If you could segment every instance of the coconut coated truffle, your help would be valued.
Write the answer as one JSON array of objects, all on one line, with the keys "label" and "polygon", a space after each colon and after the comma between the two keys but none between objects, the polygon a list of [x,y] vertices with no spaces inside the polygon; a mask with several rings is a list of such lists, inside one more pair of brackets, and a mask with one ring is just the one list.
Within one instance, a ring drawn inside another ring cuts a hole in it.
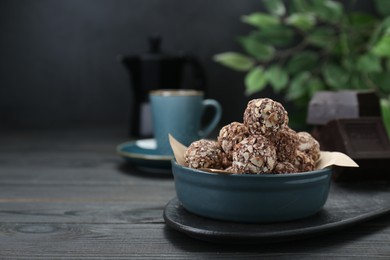
[{"label": "coconut coated truffle", "polygon": [[248,128],[249,132],[252,134],[260,134],[266,136],[268,136],[274,133],[280,129],[288,125],[288,121],[289,121],[287,112],[284,108],[280,103],[268,98],[262,98],[260,99],[254,99],[248,102],[248,104],[244,112],[244,123]]},{"label": "coconut coated truffle", "polygon": [[272,143],[268,139],[263,136],[259,135],[253,135],[244,139],[239,143],[235,146],[233,154],[233,164],[232,162],[233,171],[237,173],[247,173],[256,174],[267,173],[271,173],[274,168],[276,161],[276,150]]},{"label": "coconut coated truffle", "polygon": [[209,140],[202,139],[192,143],[187,149],[184,155],[185,161],[187,166],[191,168],[205,168],[222,169],[222,152],[221,148],[217,142]]},{"label": "coconut coated truffle", "polygon": [[298,170],[300,172],[313,171],[315,168],[315,162],[310,156],[303,152],[299,150],[296,150],[296,155],[292,163]]},{"label": "coconut coated truffle", "polygon": [[319,143],[312,135],[307,132],[299,132],[297,133],[298,139],[298,150],[299,150],[305,153],[310,157],[316,162],[319,159],[320,155],[320,147]]},{"label": "coconut coated truffle", "polygon": [[286,162],[287,161],[283,162],[277,162],[273,171],[275,173],[279,174],[290,173],[294,173],[298,172],[297,168],[292,164],[290,162]]},{"label": "coconut coated truffle", "polygon": [[284,161],[288,162],[292,161],[295,156],[295,151],[297,150],[298,146],[298,136],[296,132],[287,126],[285,126],[274,134],[269,137],[269,138],[274,145],[276,149],[277,156],[277,160],[281,162],[285,162]]},{"label": "coconut coated truffle", "polygon": [[226,159],[230,161],[232,160],[233,152],[235,145],[242,141],[244,138],[248,137],[249,134],[248,129],[243,123],[236,122],[232,122],[232,123],[222,127],[217,138],[219,144],[226,155],[227,157]]}]

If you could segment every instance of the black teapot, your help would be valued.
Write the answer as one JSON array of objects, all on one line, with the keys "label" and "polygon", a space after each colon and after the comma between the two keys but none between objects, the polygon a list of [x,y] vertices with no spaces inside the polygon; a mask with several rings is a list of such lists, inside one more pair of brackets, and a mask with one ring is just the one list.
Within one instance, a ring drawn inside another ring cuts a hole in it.
[{"label": "black teapot", "polygon": [[161,89],[178,89],[182,88],[182,76],[186,66],[189,65],[193,76],[193,86],[185,86],[185,88],[204,90],[206,85],[206,81],[204,71],[201,65],[197,59],[191,55],[180,52],[174,53],[166,53],[161,50],[161,38],[158,36],[151,36],[149,39],[149,51],[138,55],[121,56],[120,60],[124,65],[128,72],[130,77],[131,88],[133,95],[133,100],[131,110],[130,118],[129,135],[135,137],[147,137],[153,135],[151,119],[150,106],[148,96],[150,90]]}]

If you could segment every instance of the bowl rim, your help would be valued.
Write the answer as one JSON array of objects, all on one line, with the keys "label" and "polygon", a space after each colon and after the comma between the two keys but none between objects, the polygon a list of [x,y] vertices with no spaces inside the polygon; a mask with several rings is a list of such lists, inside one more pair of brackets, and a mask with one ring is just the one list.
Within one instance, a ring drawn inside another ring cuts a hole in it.
[{"label": "bowl rim", "polygon": [[321,173],[326,173],[331,174],[332,172],[332,167],[330,166],[322,169],[318,169],[313,171],[303,172],[292,173],[280,174],[269,173],[259,174],[236,174],[234,173],[230,174],[216,173],[199,170],[200,169],[191,168],[178,164],[175,159],[172,159],[171,164],[172,162],[172,167],[176,167],[184,169],[195,173],[199,173],[204,175],[215,176],[230,176],[230,178],[289,178],[300,177],[309,176]]}]

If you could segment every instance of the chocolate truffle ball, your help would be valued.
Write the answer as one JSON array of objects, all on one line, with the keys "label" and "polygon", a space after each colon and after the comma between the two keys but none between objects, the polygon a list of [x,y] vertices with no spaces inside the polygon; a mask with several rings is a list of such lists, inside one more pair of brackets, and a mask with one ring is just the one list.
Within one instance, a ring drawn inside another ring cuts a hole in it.
[{"label": "chocolate truffle ball", "polygon": [[277,160],[281,162],[288,161],[286,162],[292,161],[292,160],[295,156],[295,152],[298,146],[298,136],[296,132],[287,126],[286,126],[273,134],[275,135],[270,135],[269,138],[274,145],[276,149],[277,156]]},{"label": "chocolate truffle ball", "polygon": [[222,152],[221,148],[217,142],[209,140],[202,139],[192,143],[187,149],[184,155],[185,161],[187,166],[191,168],[205,168],[222,169],[222,164],[221,159]]},{"label": "chocolate truffle ball", "polygon": [[278,130],[288,125],[288,116],[287,112],[281,104],[268,98],[263,98],[261,99],[254,99],[248,102],[248,104],[244,113],[244,123],[248,128],[248,129],[251,134],[260,134],[266,136],[268,136],[274,133]]},{"label": "chocolate truffle ball", "polygon": [[276,162],[276,151],[274,146],[268,139],[263,136],[259,135],[253,135],[244,139],[239,143],[235,146],[233,154],[233,162],[232,166],[235,172],[240,173],[248,173],[255,174],[268,173],[272,172]]},{"label": "chocolate truffle ball", "polygon": [[299,132],[297,133],[298,139],[298,150],[299,150],[305,153],[310,157],[316,162],[319,159],[320,155],[320,146],[318,141],[311,135],[307,132]]},{"label": "chocolate truffle ball", "polygon": [[217,139],[222,149],[225,153],[227,157],[227,160],[232,161],[233,151],[235,145],[242,141],[245,137],[246,138],[249,134],[247,127],[242,123],[237,122],[233,122],[223,127],[222,127],[220,131]]},{"label": "chocolate truffle ball", "polygon": [[233,154],[229,155],[222,151],[221,156],[221,164],[223,169],[230,168],[228,167],[232,166],[232,155]]},{"label": "chocolate truffle ball", "polygon": [[296,155],[292,162],[293,165],[297,168],[299,172],[313,171],[315,168],[315,162],[310,156],[303,152],[299,150],[296,150]]},{"label": "chocolate truffle ball", "polygon": [[287,173],[294,173],[298,172],[298,170],[294,165],[289,162],[285,162],[287,161],[283,162],[277,162],[273,171],[273,172],[278,174]]}]

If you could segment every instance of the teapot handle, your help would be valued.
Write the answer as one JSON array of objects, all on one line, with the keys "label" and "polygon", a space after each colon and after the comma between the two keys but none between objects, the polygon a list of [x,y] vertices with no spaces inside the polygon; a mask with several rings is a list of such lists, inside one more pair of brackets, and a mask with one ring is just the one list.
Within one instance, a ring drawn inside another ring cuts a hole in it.
[{"label": "teapot handle", "polygon": [[190,55],[187,55],[186,57],[186,61],[190,66],[192,71],[192,75],[195,81],[194,87],[192,88],[199,90],[205,90],[207,85],[206,75],[204,69],[202,65],[198,59]]}]

